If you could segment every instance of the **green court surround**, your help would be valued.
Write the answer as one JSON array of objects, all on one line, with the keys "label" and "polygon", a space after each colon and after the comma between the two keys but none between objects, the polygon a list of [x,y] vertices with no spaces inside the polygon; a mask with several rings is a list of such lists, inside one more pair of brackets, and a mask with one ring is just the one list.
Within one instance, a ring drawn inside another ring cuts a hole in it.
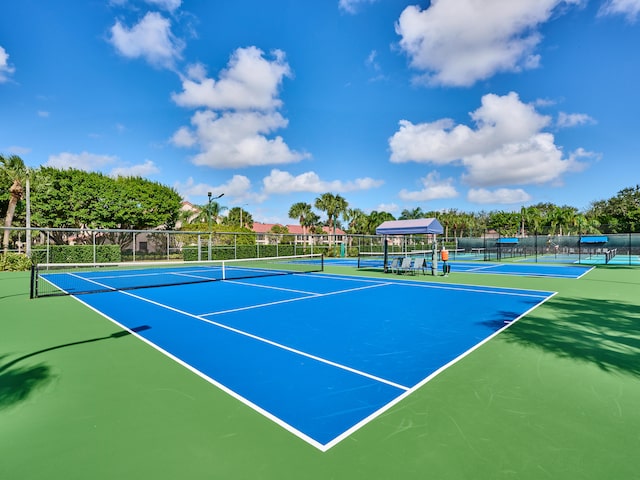
[{"label": "green court surround", "polygon": [[[539,479],[587,480],[640,479],[640,268],[599,266],[580,280],[455,274],[446,277],[416,276],[424,280],[558,291],[556,296],[329,451],[320,452],[167,357],[69,297],[29,300],[27,273],[0,273],[0,478],[13,480],[58,479],[295,479]],[[327,273],[359,274],[354,267],[326,267]],[[359,306],[354,306],[354,315],[368,314]]]}]

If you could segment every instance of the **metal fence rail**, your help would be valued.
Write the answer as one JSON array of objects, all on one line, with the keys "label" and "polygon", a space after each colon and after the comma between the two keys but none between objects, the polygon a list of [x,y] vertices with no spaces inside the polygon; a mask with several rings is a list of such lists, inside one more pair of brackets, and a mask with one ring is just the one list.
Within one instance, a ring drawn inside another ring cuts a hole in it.
[{"label": "metal fence rail", "polygon": [[[320,253],[328,257],[357,257],[362,253],[383,252],[386,240],[389,253],[410,255],[414,252],[429,250],[433,247],[432,235],[383,236],[373,235],[331,235],[228,232],[145,230],[43,228],[10,227],[9,232],[9,252],[26,254],[35,263],[81,263],[192,260],[218,260],[271,257]],[[549,231],[527,232],[513,236],[487,229],[480,236],[450,238],[438,237],[438,245],[445,245],[454,252],[454,259],[501,261],[571,263],[622,265],[640,265],[640,232],[616,233],[592,233],[576,231],[562,235]],[[6,227],[0,227],[0,233],[4,234]],[[607,226],[602,226],[601,231],[607,232]]]},{"label": "metal fence rail", "polygon": [[[9,252],[27,254],[34,262],[55,263],[83,263],[172,260],[218,260],[295,255],[320,253],[330,256],[357,256],[360,251],[383,252],[385,239],[381,236],[312,234],[298,235],[294,234],[190,231],[142,230],[85,229],[10,227]],[[431,245],[424,236],[404,237],[388,237],[389,252],[405,252],[427,248]],[[7,229],[1,226],[2,233]]]}]

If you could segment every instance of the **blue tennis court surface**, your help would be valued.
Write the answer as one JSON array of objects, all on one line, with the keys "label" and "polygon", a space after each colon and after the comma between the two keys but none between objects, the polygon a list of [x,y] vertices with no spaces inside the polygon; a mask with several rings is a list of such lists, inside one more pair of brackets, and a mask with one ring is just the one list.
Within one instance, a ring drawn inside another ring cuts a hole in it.
[{"label": "blue tennis court surface", "polygon": [[131,331],[146,342],[322,451],[327,450],[412,392],[449,365],[552,296],[551,292],[407,281],[320,274],[301,274],[125,291],[114,291],[76,297],[91,308]]},{"label": "blue tennis court surface", "polygon": [[[502,262],[496,263],[480,261],[458,261],[454,260],[449,262],[451,266],[451,272],[490,274],[525,276],[534,276],[556,278],[568,278],[577,279],[584,275],[594,268],[592,265],[572,265],[540,264],[520,263]],[[331,262],[332,265],[351,266],[357,266],[357,260],[341,259],[334,260],[328,259],[324,262]],[[371,268],[383,268],[383,260],[381,258],[367,262],[367,266]],[[430,274],[431,268],[431,261],[427,261],[427,269]],[[438,266],[441,271],[443,262],[439,261]]]},{"label": "blue tennis court surface", "polygon": [[532,276],[556,278],[568,278],[577,279],[589,272],[594,266],[568,265],[532,264],[512,263],[467,262],[449,262],[452,266],[452,272],[478,273],[508,275],[525,276]]}]

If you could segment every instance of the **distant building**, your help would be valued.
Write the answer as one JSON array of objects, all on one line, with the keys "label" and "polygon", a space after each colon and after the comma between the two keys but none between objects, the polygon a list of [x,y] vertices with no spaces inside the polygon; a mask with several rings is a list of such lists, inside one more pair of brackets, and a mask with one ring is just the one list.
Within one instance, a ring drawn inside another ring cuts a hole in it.
[{"label": "distant building", "polygon": [[184,223],[188,223],[192,221],[200,214],[201,210],[200,208],[187,201],[183,201],[180,208],[180,213],[182,218],[176,222],[176,229],[181,228]]},{"label": "distant building", "polygon": [[294,236],[294,243],[307,245],[316,244],[342,243],[346,241],[346,232],[339,228],[335,228],[335,237],[329,241],[329,237],[333,235],[333,229],[327,226],[321,227],[324,233],[320,235],[316,234],[312,234],[308,232],[309,228],[304,228],[299,225],[286,225],[267,223],[253,222],[253,232],[256,233],[256,242],[259,244],[269,244],[278,243],[279,235],[271,232],[273,227],[277,225],[287,228],[289,235]]}]

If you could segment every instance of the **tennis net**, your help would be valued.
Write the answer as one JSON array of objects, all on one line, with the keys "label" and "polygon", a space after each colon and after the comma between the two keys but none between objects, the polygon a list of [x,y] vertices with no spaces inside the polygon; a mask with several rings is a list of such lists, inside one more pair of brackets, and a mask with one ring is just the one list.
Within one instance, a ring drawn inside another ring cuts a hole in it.
[{"label": "tennis net", "polygon": [[290,274],[319,272],[324,270],[323,254],[293,256],[195,262],[138,262],[116,263],[74,264],[37,264],[32,267],[30,294],[31,298],[59,295],[71,295],[197,283]]},{"label": "tennis net", "polygon": [[612,248],[614,249],[610,249],[605,252],[605,264],[608,264],[617,254],[617,248]]},{"label": "tennis net", "polygon": [[384,253],[380,252],[360,252],[358,255],[358,263],[357,268],[380,268],[384,267]]}]

